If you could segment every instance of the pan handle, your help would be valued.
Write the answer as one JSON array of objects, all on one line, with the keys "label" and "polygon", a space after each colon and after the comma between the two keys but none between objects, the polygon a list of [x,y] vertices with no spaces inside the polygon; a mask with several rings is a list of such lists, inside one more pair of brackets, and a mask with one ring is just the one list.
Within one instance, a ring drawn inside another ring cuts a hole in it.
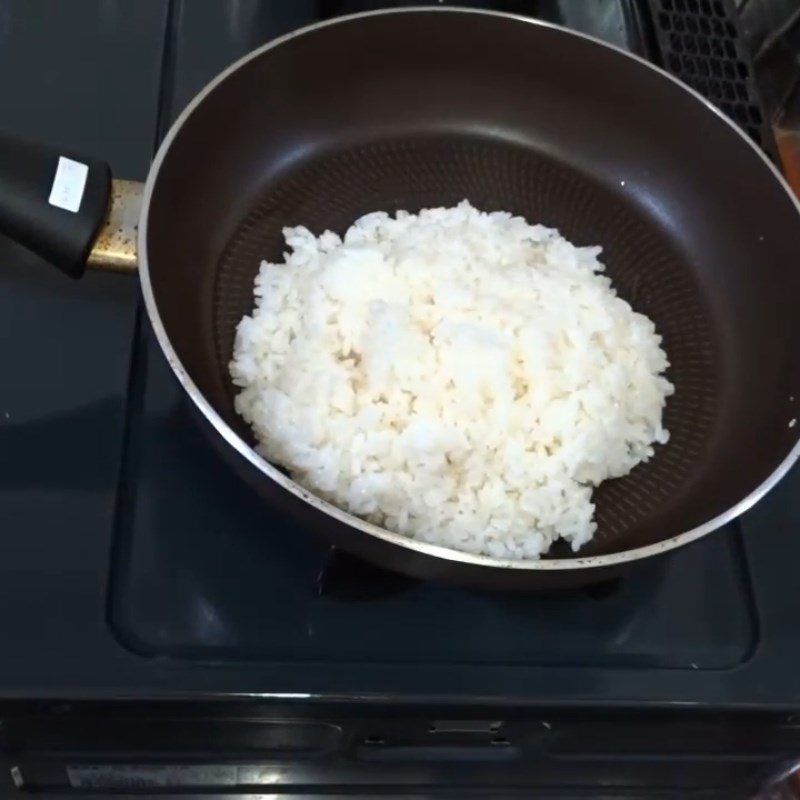
[{"label": "pan handle", "polygon": [[[112,237],[105,221],[119,217],[120,209],[111,207],[112,191],[111,169],[106,162],[82,156],[73,152],[23,140],[7,134],[0,134],[0,232],[38,254],[71,277],[77,278],[83,274],[91,255],[94,266],[112,267],[105,258]],[[136,191],[136,184],[115,181],[114,199],[126,201],[126,224],[142,193]],[[117,264],[135,265],[135,242],[132,251],[129,245],[124,251],[126,255],[116,258]],[[115,230],[122,229],[122,222],[117,222]],[[103,245],[99,252],[95,253],[95,245]]]}]

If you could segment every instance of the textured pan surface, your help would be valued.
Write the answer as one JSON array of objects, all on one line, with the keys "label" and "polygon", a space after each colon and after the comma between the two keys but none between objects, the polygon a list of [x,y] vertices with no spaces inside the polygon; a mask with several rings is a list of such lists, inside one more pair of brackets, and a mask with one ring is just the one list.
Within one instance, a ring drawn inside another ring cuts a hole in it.
[{"label": "textured pan surface", "polygon": [[[797,442],[791,426],[800,390],[796,353],[800,340],[794,300],[800,292],[797,269],[800,240],[797,210],[778,181],[749,144],[699,100],[662,75],[612,49],[559,30],[493,15],[421,11],[351,19],[292,38],[248,61],[208,94],[179,129],[160,168],[149,211],[147,251],[152,288],[166,336],[191,380],[231,428],[249,441],[249,433],[233,412],[227,368],[235,323],[252,307],[252,282],[261,258],[280,258],[283,226],[298,224],[341,231],[364,212],[452,204],[466,197],[482,208],[508,210],[557,228],[576,244],[603,244],[606,267],[621,294],[656,323],[673,366],[668,376],[678,387],[665,412],[672,439],[650,463],[597,491],[599,531],[595,543],[580,555],[623,551],[667,539],[722,514],[768,479]],[[404,569],[400,548],[370,543],[370,557]],[[333,523],[317,512],[320,531]]]},{"label": "textured pan surface", "polygon": [[484,210],[504,209],[559,228],[565,236],[580,244],[603,243],[607,269],[623,297],[654,320],[665,341],[672,365],[669,375],[677,387],[666,416],[672,440],[651,461],[621,480],[606,483],[597,494],[598,531],[595,550],[612,548],[615,540],[656,512],[690,480],[712,430],[718,391],[718,345],[711,327],[706,299],[680,254],[673,250],[669,239],[642,214],[615,195],[561,165],[524,148],[487,141],[467,141],[455,135],[428,140],[412,138],[356,147],[301,168],[269,189],[232,236],[219,263],[214,292],[214,336],[218,370],[224,374],[231,356],[236,323],[253,307],[253,281],[262,257],[278,259],[285,248],[281,231],[286,224],[304,224],[318,233],[328,228],[342,233],[359,215],[373,210],[418,209],[438,205],[454,205],[465,197]]}]

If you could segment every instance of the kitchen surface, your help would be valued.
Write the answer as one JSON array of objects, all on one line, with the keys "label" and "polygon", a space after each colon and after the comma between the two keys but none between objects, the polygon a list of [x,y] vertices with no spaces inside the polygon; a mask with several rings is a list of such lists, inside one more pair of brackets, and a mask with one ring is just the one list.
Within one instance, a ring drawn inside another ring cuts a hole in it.
[{"label": "kitchen surface", "polygon": [[[570,592],[511,594],[471,591],[419,581],[369,566],[321,542],[294,521],[268,509],[208,445],[154,338],[133,276],[91,273],[73,282],[25,250],[0,238],[0,607],[0,796],[140,792],[164,798],[179,790],[223,796],[516,797],[748,797],[783,764],[800,758],[800,472],[796,468],[755,508],[710,536],[613,580]],[[117,177],[143,180],[161,137],[189,100],[226,65],[277,35],[322,18],[395,4],[341,0],[5,0],[0,7],[0,129],[108,159]],[[790,45],[792,8],[765,33],[732,2],[519,0],[471,5],[536,16],[587,33],[661,64],[711,98],[780,164],[771,119],[790,127],[793,79],[758,73],[751,48],[768,46],[759,59]],[[710,77],[686,38],[694,27],[721,48]],[[759,81],[770,81],[767,101],[759,93]]]}]

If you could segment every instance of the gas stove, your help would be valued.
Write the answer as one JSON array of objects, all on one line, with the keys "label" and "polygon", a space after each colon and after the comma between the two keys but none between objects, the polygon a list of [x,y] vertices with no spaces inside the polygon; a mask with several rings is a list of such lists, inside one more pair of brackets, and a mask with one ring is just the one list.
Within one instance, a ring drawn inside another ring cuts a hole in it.
[{"label": "gas stove", "polygon": [[[743,797],[761,772],[800,752],[800,586],[796,577],[800,551],[800,473],[796,470],[756,509],[712,536],[614,581],[576,593],[542,595],[480,593],[418,582],[376,569],[324,546],[294,522],[268,509],[223,464],[201,436],[141,311],[136,281],[102,274],[72,284],[20,248],[0,239],[0,364],[0,632],[0,792],[173,792],[288,795],[459,796],[575,796],[602,785],[609,796]],[[106,157],[119,177],[143,179],[159,138],[196,91],[231,61],[274,36],[317,19],[398,3],[296,0],[222,2],[91,0],[80,4],[48,3],[48,14],[33,13],[27,0],[0,5],[0,121],[5,129]],[[515,2],[463,3],[544,18],[591,34],[663,64],[705,93],[737,119],[769,153],[773,149],[743,53],[725,3],[521,0]],[[707,11],[710,36],[721,26],[720,79],[713,86],[684,36]]]}]

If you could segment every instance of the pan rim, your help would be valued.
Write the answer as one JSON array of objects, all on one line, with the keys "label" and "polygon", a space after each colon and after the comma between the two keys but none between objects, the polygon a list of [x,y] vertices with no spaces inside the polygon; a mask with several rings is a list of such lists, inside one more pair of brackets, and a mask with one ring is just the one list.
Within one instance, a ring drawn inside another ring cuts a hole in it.
[{"label": "pan rim", "polygon": [[250,61],[296,37],[324,28],[379,15],[412,13],[473,14],[505,19],[549,29],[582,39],[633,60],[673,83],[698,101],[721,120],[755,152],[786,193],[800,216],[800,202],[780,172],[743,130],[699,93],[666,71],[636,54],[598,38],[560,25],[518,14],[471,8],[432,6],[416,6],[367,11],[320,21],[289,32],[246,54],[218,74],[197,93],[173,123],[159,147],[146,180],[138,232],[139,271],[145,306],[158,342],[174,374],[197,408],[225,442],[267,478],[312,507],[346,525],[388,543],[413,550],[423,555],[484,568],[525,571],[556,571],[612,567],[671,551],[697,540],[734,520],[761,500],[788,472],[800,456],[800,425],[797,441],[775,470],[750,493],[720,514],[696,527],[653,544],[604,555],[558,559],[520,560],[501,559],[467,553],[409,538],[365,521],[317,497],[287,476],[255,452],[225,421],[200,392],[175,352],[160,316],[150,278],[146,244],[150,203],[161,167],[178,133],[192,113],[216,87]]}]

